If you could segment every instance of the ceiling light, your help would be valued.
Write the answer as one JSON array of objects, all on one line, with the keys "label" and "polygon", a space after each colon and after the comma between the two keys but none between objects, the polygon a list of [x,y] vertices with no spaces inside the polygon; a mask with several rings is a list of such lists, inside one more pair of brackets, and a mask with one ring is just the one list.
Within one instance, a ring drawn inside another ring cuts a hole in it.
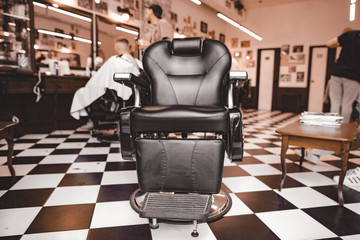
[{"label": "ceiling light", "polygon": [[98,4],[100,3],[100,0],[95,0],[95,3]]},{"label": "ceiling light", "polygon": [[93,21],[91,19],[91,18],[86,17],[81,15],[70,12],[60,9],[50,6],[49,5],[48,9],[67,15],[73,17],[89,22]]},{"label": "ceiling light", "polygon": [[260,41],[262,40],[262,37],[261,37],[250,30],[243,26],[231,19],[221,13],[217,13],[217,16],[230,24],[246,33],[251,36]]},{"label": "ceiling light", "polygon": [[53,4],[52,5],[56,8],[60,7],[59,6],[59,5],[55,3]]},{"label": "ceiling light", "polygon": [[350,21],[354,21],[355,20],[356,0],[349,0],[351,1],[350,4],[351,2],[350,7],[350,15],[349,19]]},{"label": "ceiling light", "polygon": [[123,13],[121,16],[124,21],[128,21],[130,19],[130,15],[127,13]]},{"label": "ceiling light", "polygon": [[136,31],[130,30],[122,27],[116,26],[116,30],[122,31],[128,33],[135,35],[139,35],[140,34]]},{"label": "ceiling light", "polygon": [[45,8],[48,7],[44,4],[37,2],[33,2],[33,5],[35,5],[39,7]]},{"label": "ceiling light", "polygon": [[74,40],[87,43],[91,44],[93,42],[90,40],[78,37],[73,37]]},{"label": "ceiling light", "polygon": [[37,30],[40,34],[41,33],[54,36],[58,37],[67,38],[65,39],[70,39],[73,38],[69,35],[61,33],[49,31],[47,30],[39,29]]},{"label": "ceiling light", "polygon": [[190,0],[193,2],[198,5],[201,5],[201,1],[199,0]]}]

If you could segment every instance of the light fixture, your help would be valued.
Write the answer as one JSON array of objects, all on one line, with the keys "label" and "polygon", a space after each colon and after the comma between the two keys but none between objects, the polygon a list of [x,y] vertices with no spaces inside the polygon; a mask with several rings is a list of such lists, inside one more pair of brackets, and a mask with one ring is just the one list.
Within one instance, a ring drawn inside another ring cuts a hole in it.
[{"label": "light fixture", "polygon": [[230,24],[244,32],[251,36],[260,41],[262,41],[262,37],[261,37],[250,30],[243,26],[231,19],[221,13],[217,13],[217,16]]},{"label": "light fixture", "polygon": [[52,7],[58,8],[59,6],[59,5],[55,3],[51,4],[54,6]]},{"label": "light fixture", "polygon": [[186,35],[176,32],[174,34],[174,38],[186,38]]},{"label": "light fixture", "polygon": [[135,35],[139,35],[140,34],[136,31],[135,31],[125,28],[117,26],[116,25],[116,30],[122,31],[127,33]]},{"label": "light fixture", "polygon": [[97,42],[99,46],[100,45],[103,43],[100,41]]},{"label": "light fixture", "polygon": [[240,53],[239,52],[235,52],[234,56],[235,54],[235,57],[239,57],[240,55]]},{"label": "light fixture", "polygon": [[201,5],[201,1],[199,0],[190,0],[193,2],[198,5]]},{"label": "light fixture", "polygon": [[92,20],[92,19],[81,15],[70,12],[57,8],[50,6],[49,5],[48,9],[67,15],[73,17],[89,22],[93,21]]},{"label": "light fixture", "polygon": [[45,8],[48,7],[44,4],[37,2],[35,2],[34,0],[33,5],[35,5],[39,7]]},{"label": "light fixture", "polygon": [[37,44],[34,44],[34,49],[37,49],[35,50],[39,49],[39,46]]},{"label": "light fixture", "polygon": [[62,4],[69,5],[73,5],[74,4],[74,0],[56,0],[54,1],[58,2]]},{"label": "light fixture", "polygon": [[65,38],[67,39],[71,39],[73,38],[69,35],[61,33],[49,31],[47,30],[39,29],[37,30],[40,34],[41,33],[54,36],[59,37]]},{"label": "light fixture", "polygon": [[4,36],[10,36],[10,33],[8,32],[4,32],[4,34],[3,32]]},{"label": "light fixture", "polygon": [[91,40],[78,37],[75,37],[74,35],[73,39],[77,41],[83,42],[91,44],[93,42]]},{"label": "light fixture", "polygon": [[119,6],[118,5],[117,10],[119,13],[121,17],[121,21],[128,21],[130,18],[130,16],[134,16],[133,15],[128,8],[122,8]]},{"label": "light fixture", "polygon": [[100,0],[95,0],[95,3],[98,4],[100,3]]},{"label": "light fixture", "polygon": [[61,52],[66,53],[70,53],[71,52],[69,48],[65,47],[62,47],[61,50]]},{"label": "light fixture", "polygon": [[350,0],[350,14],[349,19],[350,21],[354,21],[355,20],[356,4],[356,0]]}]

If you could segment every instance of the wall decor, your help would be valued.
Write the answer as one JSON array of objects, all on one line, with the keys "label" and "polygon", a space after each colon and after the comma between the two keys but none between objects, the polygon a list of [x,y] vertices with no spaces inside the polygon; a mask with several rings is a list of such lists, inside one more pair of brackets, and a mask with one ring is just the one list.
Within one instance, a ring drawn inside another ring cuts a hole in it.
[{"label": "wall decor", "polygon": [[92,7],[92,0],[78,0],[78,6],[88,9],[90,9],[91,11]]},{"label": "wall decor", "polygon": [[241,46],[242,48],[246,48],[250,47],[250,40],[245,40],[247,41],[241,41]]},{"label": "wall decor", "polygon": [[290,51],[290,45],[286,44],[288,45],[282,45],[281,48],[281,55],[284,56],[288,55]]},{"label": "wall decor", "polygon": [[108,3],[104,1],[100,1],[100,3],[96,4],[95,3],[95,8],[97,12],[105,14],[109,13],[108,12]]},{"label": "wall decor", "polygon": [[296,57],[297,59],[297,64],[305,64],[305,54],[303,53],[299,54],[298,53]]},{"label": "wall decor", "polygon": [[239,39],[237,38],[231,38],[231,48],[238,48],[239,43]]},{"label": "wall decor", "polygon": [[288,72],[291,73],[295,73],[296,71],[296,65],[289,65],[289,67]]},{"label": "wall decor", "polygon": [[304,82],[304,72],[297,72],[296,77],[296,82]]},{"label": "wall decor", "polygon": [[291,75],[289,74],[281,74],[280,77],[280,82],[290,82],[291,80]]},{"label": "wall decor", "polygon": [[219,35],[219,41],[223,42],[224,44],[225,42],[225,35],[221,33]]},{"label": "wall decor", "polygon": [[178,22],[177,18],[177,14],[173,12],[170,12],[170,21],[173,23],[177,23]]},{"label": "wall decor", "polygon": [[207,23],[206,23],[202,21],[201,20],[200,27],[200,31],[204,33],[207,33],[208,29],[207,31]]},{"label": "wall decor", "polygon": [[210,30],[208,34],[210,39],[215,39],[215,30],[212,30],[211,32]]},{"label": "wall decor", "polygon": [[293,53],[299,53],[303,52],[303,45],[294,45],[293,48]]}]

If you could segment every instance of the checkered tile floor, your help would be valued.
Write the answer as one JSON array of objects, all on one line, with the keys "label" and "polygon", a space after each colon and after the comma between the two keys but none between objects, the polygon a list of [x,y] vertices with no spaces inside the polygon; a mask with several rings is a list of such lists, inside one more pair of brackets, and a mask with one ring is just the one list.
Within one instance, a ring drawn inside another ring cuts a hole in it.
[{"label": "checkered tile floor", "polygon": [[[78,131],[57,131],[50,134],[28,134],[17,139],[15,143],[14,162],[17,177],[12,178],[5,163],[7,146],[4,141],[0,141],[0,239],[23,240],[66,240],[161,239],[194,239],[190,236],[192,224],[178,224],[160,223],[160,229],[150,230],[146,219],[140,218],[131,208],[128,200],[130,195],[137,187],[137,179],[134,162],[121,160],[118,144],[104,144],[89,136],[89,132]],[[298,116],[290,113],[271,112],[247,110],[244,115],[243,121],[245,125],[245,155],[243,163],[235,164],[226,159],[223,177],[223,188],[230,193],[233,203],[231,210],[220,220],[209,224],[205,223],[199,224],[200,236],[196,239],[222,239],[226,240],[237,239],[360,239],[360,187],[344,186],[345,207],[340,207],[337,203],[337,194],[336,185],[331,178],[338,174],[341,161],[337,155],[322,156],[320,164],[315,165],[306,161],[301,168],[298,163],[299,157],[294,154],[294,148],[289,149],[287,153],[288,176],[285,183],[285,188],[280,192],[276,190],[280,179],[281,170],[280,161],[280,139],[274,130],[290,122],[298,120]],[[351,151],[349,168],[360,166],[360,151]]]}]

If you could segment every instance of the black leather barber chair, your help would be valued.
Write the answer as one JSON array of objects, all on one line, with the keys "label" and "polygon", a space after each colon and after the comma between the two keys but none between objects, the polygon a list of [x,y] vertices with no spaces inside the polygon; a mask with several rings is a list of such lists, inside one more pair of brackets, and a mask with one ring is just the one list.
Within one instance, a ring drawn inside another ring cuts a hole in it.
[{"label": "black leather barber chair", "polygon": [[[203,41],[199,38],[189,38],[170,41],[161,41],[153,44],[145,52],[143,58],[144,69],[149,79],[149,83],[129,74],[115,73],[114,80],[133,87],[135,95],[135,106],[121,110],[121,151],[124,159],[132,159],[135,155],[138,179],[140,189],[133,193],[130,200],[133,208],[143,217],[150,219],[150,227],[158,228],[157,220],[193,221],[195,228],[191,235],[197,237],[197,222],[213,221],[224,215],[231,208],[231,199],[227,193],[221,191],[222,174],[225,151],[232,161],[242,161],[243,155],[243,143],[241,113],[240,109],[234,106],[233,94],[234,87],[247,80],[247,72],[241,72],[229,73],[231,65],[231,56],[226,46],[219,41],[207,39]],[[139,90],[146,89],[150,95],[150,105],[141,105]]]}]

